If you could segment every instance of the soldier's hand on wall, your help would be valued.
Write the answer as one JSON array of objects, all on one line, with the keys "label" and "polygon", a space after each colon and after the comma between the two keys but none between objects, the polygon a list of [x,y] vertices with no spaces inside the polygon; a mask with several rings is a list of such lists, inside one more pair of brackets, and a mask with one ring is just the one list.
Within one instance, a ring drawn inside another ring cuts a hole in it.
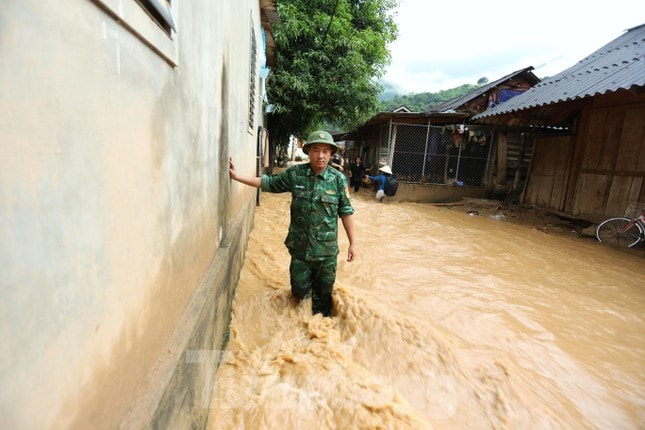
[{"label": "soldier's hand on wall", "polygon": [[229,176],[231,179],[235,179],[237,175],[237,174],[234,163],[232,157],[230,157],[229,160]]}]

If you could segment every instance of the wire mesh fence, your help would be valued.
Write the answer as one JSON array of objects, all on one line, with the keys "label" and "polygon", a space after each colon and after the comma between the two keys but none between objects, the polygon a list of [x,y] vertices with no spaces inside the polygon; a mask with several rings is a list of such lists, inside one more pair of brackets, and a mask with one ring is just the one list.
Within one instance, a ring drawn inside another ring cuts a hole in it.
[{"label": "wire mesh fence", "polygon": [[381,143],[380,158],[389,164],[399,181],[404,182],[427,184],[453,184],[473,186],[485,185],[492,144],[492,134],[484,130],[468,129],[461,126],[450,127],[412,124],[393,124],[389,129],[389,139]]}]

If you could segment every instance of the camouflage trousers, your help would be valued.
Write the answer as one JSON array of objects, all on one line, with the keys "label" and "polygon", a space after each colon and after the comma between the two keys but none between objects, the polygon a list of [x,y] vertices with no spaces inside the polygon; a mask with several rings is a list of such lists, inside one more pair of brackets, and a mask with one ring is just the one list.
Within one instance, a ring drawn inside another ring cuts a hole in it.
[{"label": "camouflage trousers", "polygon": [[292,256],[290,266],[290,271],[291,291],[293,296],[300,300],[305,298],[311,289],[312,293],[312,314],[320,313],[328,317],[332,316],[332,292],[335,281],[337,266],[337,260],[336,256],[320,261],[305,261]]}]

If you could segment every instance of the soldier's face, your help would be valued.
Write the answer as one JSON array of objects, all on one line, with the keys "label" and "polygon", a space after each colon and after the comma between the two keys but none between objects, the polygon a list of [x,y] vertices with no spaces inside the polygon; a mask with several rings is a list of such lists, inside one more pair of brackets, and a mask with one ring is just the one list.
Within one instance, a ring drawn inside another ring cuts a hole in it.
[{"label": "soldier's face", "polygon": [[321,171],[325,169],[331,157],[332,153],[332,149],[330,145],[324,144],[313,144],[310,148],[308,154],[312,168],[316,173],[320,173]]}]

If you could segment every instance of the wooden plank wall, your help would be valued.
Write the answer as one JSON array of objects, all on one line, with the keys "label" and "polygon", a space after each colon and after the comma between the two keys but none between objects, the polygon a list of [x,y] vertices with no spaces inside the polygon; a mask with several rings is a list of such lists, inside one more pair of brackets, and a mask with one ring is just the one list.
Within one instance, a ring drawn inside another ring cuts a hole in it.
[{"label": "wooden plank wall", "polygon": [[533,205],[554,209],[560,211],[564,210],[567,183],[573,150],[574,140],[571,136],[562,136],[544,135],[535,137],[533,153],[524,202]]},{"label": "wooden plank wall", "polygon": [[496,155],[493,168],[493,182],[496,193],[502,192],[506,193],[513,189],[518,188],[526,178],[531,158],[532,148],[532,139],[528,137],[523,138],[521,133],[506,131],[497,133],[494,139],[496,143]]},{"label": "wooden plank wall", "polygon": [[645,103],[627,106],[593,109],[587,111],[588,118],[584,123],[588,124],[587,129],[581,132],[581,142],[584,146],[584,154],[582,159],[580,172],[576,182],[575,197],[572,213],[580,215],[586,215],[593,218],[600,218],[624,214],[627,208],[634,202],[645,202]]}]

